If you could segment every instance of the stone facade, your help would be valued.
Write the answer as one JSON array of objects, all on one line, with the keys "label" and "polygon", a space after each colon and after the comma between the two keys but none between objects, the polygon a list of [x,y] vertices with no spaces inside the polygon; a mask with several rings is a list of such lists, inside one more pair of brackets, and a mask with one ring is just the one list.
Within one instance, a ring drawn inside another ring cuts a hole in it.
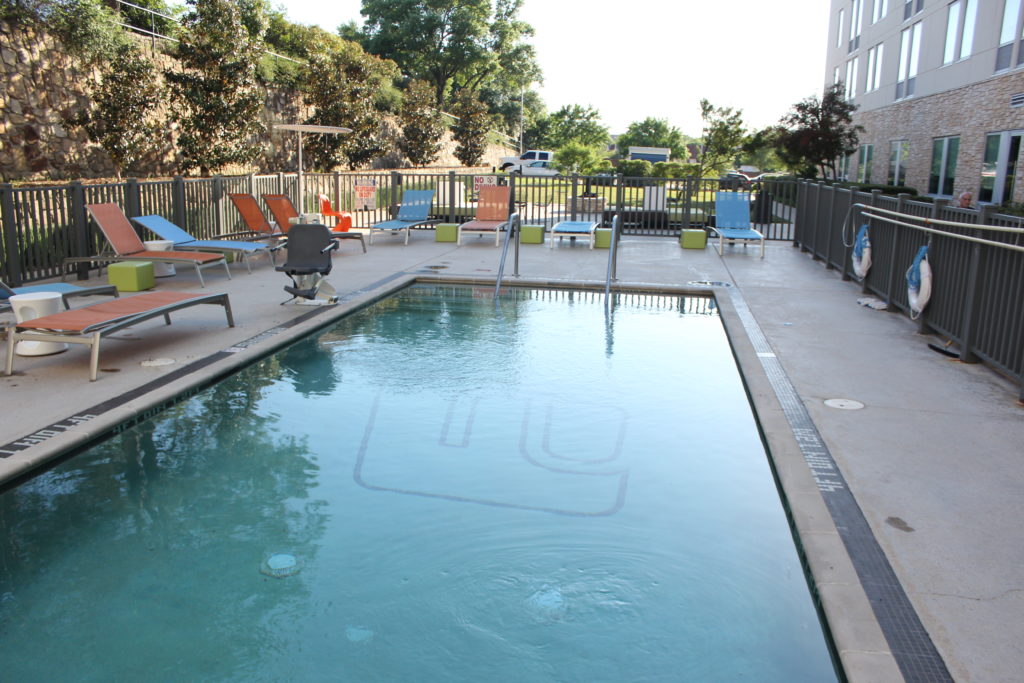
[{"label": "stone facade", "polygon": [[[1018,70],[949,91],[919,98],[913,98],[881,108],[855,113],[854,122],[866,128],[860,137],[861,144],[874,144],[871,180],[875,184],[887,182],[891,142],[901,140],[909,141],[909,153],[905,184],[915,188],[922,194],[927,193],[931,168],[933,139],[955,135],[960,137],[953,196],[969,191],[978,196],[987,133],[1024,129],[1024,107],[1010,107],[1010,97],[1024,92],[1024,71]],[[1024,177],[1019,169],[1013,195],[1013,201],[1024,202]],[[851,178],[858,178],[856,153],[850,169]],[[1016,168],[1024,169],[1024,149]]]},{"label": "stone facade", "polygon": [[[0,177],[5,182],[108,178],[115,175],[114,166],[104,150],[90,141],[84,127],[74,124],[77,114],[89,107],[91,90],[99,80],[99,72],[64,51],[56,38],[34,29],[0,22]],[[295,169],[297,162],[295,135],[273,132],[272,123],[301,121],[309,111],[296,91],[268,90],[263,119],[269,133],[265,156],[253,166],[219,169],[224,174],[259,173]],[[178,172],[174,149],[174,125],[167,122],[168,138],[161,149],[128,171],[139,177],[169,176]],[[174,68],[175,61],[147,39],[138,42],[160,69]],[[448,168],[461,166],[453,154],[455,143],[447,131],[436,166]],[[371,162],[371,169],[401,168],[409,165],[396,152]],[[514,155],[516,150],[492,144],[486,152],[484,164],[495,165],[501,156]],[[393,119],[382,117],[382,126],[392,143],[399,138],[399,130]],[[153,114],[159,121],[168,121],[168,105]]]}]

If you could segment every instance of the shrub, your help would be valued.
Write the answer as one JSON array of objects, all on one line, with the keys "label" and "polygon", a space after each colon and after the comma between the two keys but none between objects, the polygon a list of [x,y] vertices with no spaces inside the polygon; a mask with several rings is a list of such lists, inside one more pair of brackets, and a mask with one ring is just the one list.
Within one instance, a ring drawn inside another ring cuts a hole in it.
[{"label": "shrub", "polygon": [[651,177],[653,172],[653,166],[650,161],[644,160],[624,160],[619,163],[618,169],[621,174],[626,177]]}]

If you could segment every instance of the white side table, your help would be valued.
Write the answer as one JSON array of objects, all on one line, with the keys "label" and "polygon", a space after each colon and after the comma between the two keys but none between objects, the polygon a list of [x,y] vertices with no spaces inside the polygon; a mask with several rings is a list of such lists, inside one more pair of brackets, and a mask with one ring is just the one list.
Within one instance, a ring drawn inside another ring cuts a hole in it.
[{"label": "white side table", "polygon": [[[59,292],[34,292],[14,295],[9,298],[17,322],[23,322],[60,312],[63,298]],[[19,341],[14,349],[19,356],[37,356],[48,355],[63,352],[68,348],[68,344],[60,342]]]},{"label": "white side table", "polygon": [[[163,277],[168,277],[176,275],[176,271],[173,264],[162,263],[153,261],[154,273],[154,277],[160,278]],[[143,242],[147,250],[154,251],[173,251],[174,242],[170,240],[154,240]]]}]

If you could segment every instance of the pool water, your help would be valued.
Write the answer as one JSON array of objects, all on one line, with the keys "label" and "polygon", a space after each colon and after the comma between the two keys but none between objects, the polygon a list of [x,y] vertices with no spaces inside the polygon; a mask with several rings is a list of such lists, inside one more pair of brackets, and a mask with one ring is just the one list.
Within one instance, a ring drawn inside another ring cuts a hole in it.
[{"label": "pool water", "polygon": [[835,670],[746,394],[712,299],[622,294],[609,317],[599,296],[584,292],[511,289],[497,305],[486,290],[443,286],[411,287],[277,353],[0,496],[0,660],[5,680],[583,681],[836,681]]}]

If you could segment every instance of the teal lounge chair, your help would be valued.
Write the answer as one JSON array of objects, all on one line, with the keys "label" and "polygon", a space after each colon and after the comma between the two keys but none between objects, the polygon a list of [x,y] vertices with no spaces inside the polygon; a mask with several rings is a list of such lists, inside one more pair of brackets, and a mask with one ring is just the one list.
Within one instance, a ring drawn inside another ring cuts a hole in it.
[{"label": "teal lounge chair", "polygon": [[275,248],[267,244],[255,242],[228,240],[199,240],[181,228],[162,217],[158,215],[149,215],[132,218],[132,221],[154,233],[164,240],[174,241],[174,249],[201,251],[241,255],[245,263],[248,272],[251,273],[250,256],[267,253],[272,265],[276,265],[274,254]]},{"label": "teal lounge chair", "polygon": [[120,296],[115,285],[104,285],[89,287],[81,287],[66,283],[56,283],[26,286],[11,288],[0,280],[0,311],[12,308],[9,299],[12,295],[42,292],[56,292],[61,294],[65,308],[70,309],[69,299],[78,296],[107,295],[115,297]]},{"label": "teal lounge chair", "polygon": [[369,231],[369,241],[372,245],[374,232],[395,234],[401,231],[405,231],[405,244],[408,245],[410,228],[436,222],[429,219],[429,213],[435,192],[431,190],[407,190],[403,192],[398,215],[394,219],[371,225]]},{"label": "teal lounge chair", "polygon": [[760,241],[761,249],[760,256],[763,260],[765,253],[765,239],[763,234],[751,227],[750,214],[750,194],[741,192],[717,192],[715,200],[716,209],[715,218],[715,226],[710,228],[719,238],[719,254],[723,255],[724,240],[741,240],[745,241],[754,240]]}]

